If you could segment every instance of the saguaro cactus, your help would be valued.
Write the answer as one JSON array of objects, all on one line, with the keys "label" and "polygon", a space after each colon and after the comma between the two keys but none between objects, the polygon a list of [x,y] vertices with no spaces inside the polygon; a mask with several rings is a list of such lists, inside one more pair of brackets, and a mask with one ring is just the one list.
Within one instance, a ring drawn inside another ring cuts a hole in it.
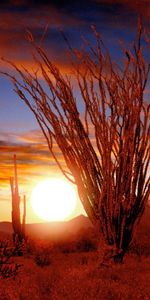
[{"label": "saguaro cactus", "polygon": [[23,209],[22,224],[22,235],[25,239],[25,228],[26,214],[26,197],[24,194],[23,201]]},{"label": "saguaro cactus", "polygon": [[13,241],[15,244],[19,242],[20,243],[22,242],[25,236],[25,225],[26,207],[26,199],[24,195],[24,207],[23,220],[23,224],[21,224],[20,209],[20,199],[18,185],[17,166],[16,159],[16,155],[14,155],[14,178],[11,177],[10,179],[10,183],[12,198],[12,217],[13,235]]}]

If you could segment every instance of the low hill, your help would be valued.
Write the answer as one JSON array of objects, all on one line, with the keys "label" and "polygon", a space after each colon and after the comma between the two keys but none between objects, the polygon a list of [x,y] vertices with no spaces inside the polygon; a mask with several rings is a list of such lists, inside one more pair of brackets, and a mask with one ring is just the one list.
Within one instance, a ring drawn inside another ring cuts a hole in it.
[{"label": "low hill", "polygon": [[[61,237],[70,237],[77,234],[78,232],[91,231],[93,228],[92,224],[88,217],[84,216],[85,215],[80,215],[68,221],[60,222],[50,222],[42,223],[26,224],[26,232],[28,236],[30,236],[38,238],[48,238],[53,239]],[[149,236],[150,234],[150,206],[147,206],[140,222],[137,228],[136,234],[134,234],[140,238],[144,235]],[[0,222],[0,234],[2,237],[2,234],[8,234],[6,235],[12,234],[12,226],[11,222]]]},{"label": "low hill", "polygon": [[[92,227],[92,223],[90,221],[88,217],[81,215],[69,221],[59,222],[50,222],[42,223],[26,224],[26,231],[27,235],[36,237],[45,238],[52,238],[64,235],[68,236],[73,235],[82,230],[82,229],[86,229],[90,227]],[[0,231],[1,235],[3,233],[12,234],[13,231],[11,222],[0,222]]]}]

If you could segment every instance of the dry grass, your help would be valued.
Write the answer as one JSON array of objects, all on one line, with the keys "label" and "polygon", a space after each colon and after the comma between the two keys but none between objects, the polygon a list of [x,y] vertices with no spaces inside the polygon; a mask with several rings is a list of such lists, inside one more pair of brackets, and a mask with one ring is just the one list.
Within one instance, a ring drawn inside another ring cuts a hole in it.
[{"label": "dry grass", "polygon": [[13,262],[20,265],[19,272],[10,278],[4,278],[0,277],[0,300],[90,300],[150,300],[150,244],[149,221],[149,215],[146,219],[148,222],[141,226],[139,231],[135,237],[127,255],[126,254],[123,265],[103,266],[99,266],[99,261],[98,254],[94,247],[96,246],[96,238],[93,232],[83,230],[83,237],[81,233],[76,239],[64,240],[53,243],[47,240],[43,241],[29,240],[25,248],[23,257],[13,257]]},{"label": "dry grass", "polygon": [[0,300],[28,300],[32,299],[43,300],[80,300],[84,299],[86,300],[121,299],[134,299],[148,300],[150,293],[150,257],[141,256],[140,261],[136,254],[128,254],[125,259],[124,264],[120,265],[115,265],[111,267],[98,267],[98,257],[96,251],[79,253],[54,253],[52,250],[47,256],[50,260],[50,264],[41,268],[36,262],[34,258],[36,256],[26,257],[14,257],[15,262],[23,265],[22,266],[18,274],[12,278],[4,279],[0,278]]}]

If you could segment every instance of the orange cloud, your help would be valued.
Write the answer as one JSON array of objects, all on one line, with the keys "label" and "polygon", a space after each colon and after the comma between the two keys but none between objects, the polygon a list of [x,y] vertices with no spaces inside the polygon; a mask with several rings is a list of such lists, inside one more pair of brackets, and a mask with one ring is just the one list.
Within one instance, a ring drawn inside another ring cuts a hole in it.
[{"label": "orange cloud", "polygon": [[[19,180],[20,184],[26,187],[28,193],[28,183],[34,182],[40,178],[44,177],[48,177],[55,173],[60,173],[49,151],[46,143],[40,131],[35,131],[33,132],[25,133],[21,135],[15,135],[15,142],[8,142],[7,138],[8,138],[9,134],[5,136],[7,141],[1,141],[0,144],[1,153],[0,170],[0,175],[1,189],[8,189],[9,183],[9,178],[13,176],[13,155],[16,154],[17,156],[18,166]],[[59,159],[63,161],[63,158],[56,144],[55,146],[56,152]]]},{"label": "orange cloud", "polygon": [[[27,223],[38,222],[42,221],[35,215],[32,209],[30,202],[31,194],[34,187],[41,181],[47,178],[59,178],[64,179],[63,175],[56,165],[55,161],[53,159],[50,154],[46,143],[41,132],[36,130],[16,135],[18,134],[11,135],[10,133],[1,135],[0,148],[1,152],[0,169],[0,209],[0,220],[11,220],[11,197],[10,182],[10,177],[14,177],[14,171],[13,156],[16,152],[17,160],[17,165],[19,188],[19,193],[22,200],[25,194],[27,198]],[[80,202],[78,198],[77,208],[75,214],[83,213],[82,204],[81,206]],[[57,157],[64,163],[63,157],[58,148],[55,144],[54,146],[57,153]],[[11,136],[12,141],[10,143],[7,139]],[[15,142],[12,142],[14,138]]]}]

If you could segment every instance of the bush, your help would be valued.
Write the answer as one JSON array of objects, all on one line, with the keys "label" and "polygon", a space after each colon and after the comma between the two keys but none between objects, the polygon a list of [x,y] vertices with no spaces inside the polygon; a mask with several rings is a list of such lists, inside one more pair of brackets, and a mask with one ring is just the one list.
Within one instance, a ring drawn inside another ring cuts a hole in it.
[{"label": "bush", "polygon": [[8,241],[0,241],[0,276],[4,278],[6,278],[14,276],[18,273],[18,270],[21,265],[16,263],[13,263],[12,258],[12,257],[16,255],[17,251],[18,250],[14,247],[9,247]]},{"label": "bush", "polygon": [[17,263],[10,262],[9,264],[4,264],[0,265],[0,276],[4,278],[7,278],[16,276],[18,274],[18,270],[21,266],[21,264],[17,264]]},{"label": "bush", "polygon": [[39,250],[38,250],[34,257],[34,260],[37,265],[41,267],[49,266],[51,263],[50,255],[48,251],[45,249],[41,249]]}]

